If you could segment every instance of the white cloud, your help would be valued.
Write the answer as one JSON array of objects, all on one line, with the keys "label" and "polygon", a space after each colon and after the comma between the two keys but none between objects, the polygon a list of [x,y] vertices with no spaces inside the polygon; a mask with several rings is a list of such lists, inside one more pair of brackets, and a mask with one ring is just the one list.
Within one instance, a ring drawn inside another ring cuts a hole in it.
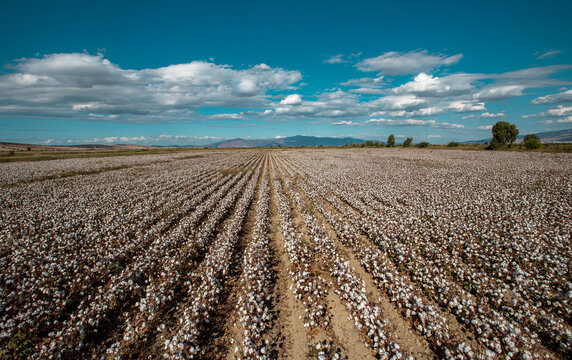
[{"label": "white cloud", "polygon": [[239,83],[236,90],[237,92],[240,96],[252,96],[256,95],[259,91],[259,90],[256,83],[253,79],[247,79],[249,78],[245,79],[241,79]]},{"label": "white cloud", "polygon": [[368,58],[361,61],[356,65],[358,70],[366,72],[380,72],[387,75],[403,75],[424,72],[430,72],[435,68],[441,66],[449,66],[457,63],[461,59],[463,55],[459,54],[448,57],[444,55],[431,55],[425,50],[420,51],[412,51],[405,53],[391,52],[387,52],[382,55],[372,58]]},{"label": "white cloud", "polygon": [[504,112],[492,113],[486,112],[480,115],[481,118],[498,118],[506,116]]},{"label": "white cloud", "polygon": [[296,94],[294,94],[286,96],[286,98],[280,101],[280,104],[289,105],[297,105],[302,104],[303,101],[302,100],[300,95]]},{"label": "white cloud", "polygon": [[485,125],[483,126],[478,126],[478,129],[481,130],[491,130],[493,126],[494,125]]},{"label": "white cloud", "polygon": [[343,54],[337,54],[339,55],[335,55],[324,61],[325,63],[332,64],[336,64],[345,62],[342,57],[343,57]]},{"label": "white cloud", "polygon": [[542,121],[546,124],[554,124],[555,122],[558,123],[563,123],[565,124],[572,123],[572,116],[566,116],[568,117],[557,119],[559,120],[548,120]]},{"label": "white cloud", "polygon": [[544,96],[539,97],[533,100],[532,99],[532,104],[551,104],[568,102],[572,102],[572,90],[568,90],[557,94],[552,94]]},{"label": "white cloud", "polygon": [[[494,78],[504,79],[512,81],[535,80],[540,80],[545,79],[549,76],[557,72],[562,70],[571,69],[572,65],[550,65],[552,66],[547,66],[528,68],[515,71],[507,72],[500,74],[492,76]],[[545,80],[541,83],[550,84],[554,84],[554,82],[549,80]]]},{"label": "white cloud", "polygon": [[495,101],[504,100],[512,97],[516,97],[524,95],[522,92],[525,88],[525,86],[517,85],[494,85],[486,88],[480,91],[474,95],[475,99],[479,100],[488,101]]},{"label": "white cloud", "polygon": [[464,116],[460,119],[464,120],[472,118],[473,118],[476,116],[473,114],[465,116]]},{"label": "white cloud", "polygon": [[[273,69],[266,64],[264,63],[260,63],[262,64],[255,65],[253,68],[253,69],[258,70],[269,70]],[[211,61],[213,61],[212,59]]]},{"label": "white cloud", "polygon": [[[198,136],[178,135],[162,134],[156,137],[140,136],[109,136],[101,138],[81,139],[68,139],[64,142],[68,144],[97,143],[117,144],[119,143],[128,144],[151,145],[161,145],[165,146],[172,145],[202,145],[214,142],[220,140],[224,138],[212,136]],[[59,140],[60,144],[65,141]]]},{"label": "white cloud", "polygon": [[[18,60],[0,79],[0,117],[64,118],[69,119],[107,121],[158,122],[190,120],[246,120],[263,117],[272,120],[312,120],[334,122],[344,125],[363,124],[360,120],[368,117],[385,117],[409,119],[451,113],[479,112],[486,111],[485,100],[499,100],[522,95],[525,89],[556,84],[557,80],[547,78],[552,74],[571,67],[566,65],[539,67],[498,74],[473,74],[461,73],[443,76],[432,75],[429,71],[458,62],[462,55],[450,56],[430,54],[426,51],[413,51],[406,53],[391,52],[359,62],[360,70],[382,72],[376,76],[351,79],[341,84],[347,90],[330,89],[312,94],[286,94],[297,90],[302,77],[300,72],[274,68],[262,63],[254,66],[236,69],[229,65],[198,61],[150,69],[135,70],[123,69],[100,55],[76,54],[53,54],[38,58]],[[553,103],[572,101],[572,89],[561,93],[538,97],[533,103]],[[384,78],[384,74],[417,73],[410,81],[398,83],[399,79]],[[350,61],[353,56],[340,55],[332,57]],[[549,110],[541,116],[569,116],[550,114]],[[219,114],[212,114],[214,107]],[[206,107],[209,111],[197,111]],[[484,113],[483,118],[493,114]]]},{"label": "white cloud", "polygon": [[366,121],[367,124],[381,125],[400,126],[427,126],[440,128],[461,129],[466,127],[460,124],[454,124],[445,122],[441,123],[434,120],[407,119],[394,119],[379,118],[375,119],[371,119]]},{"label": "white cloud", "polygon": [[275,107],[275,113],[272,117],[279,118],[302,119],[333,119],[343,117],[350,118],[354,118],[358,116],[365,116],[369,111],[369,103],[360,102],[357,95],[339,90],[335,91],[327,92],[317,95],[315,100],[305,100],[301,103],[296,103],[299,101],[294,101],[294,104],[286,104],[281,102],[287,100],[285,99],[278,104],[273,104]]},{"label": "white cloud", "polygon": [[390,96],[385,96],[378,99],[370,102],[373,107],[377,107],[382,110],[399,110],[404,109],[417,108],[426,103],[426,99],[419,98],[414,95],[394,95]]},{"label": "white cloud", "polygon": [[261,117],[271,115],[274,111],[267,109],[263,111],[245,111],[237,113],[225,113],[215,114],[209,115],[205,117],[206,119],[219,120],[244,120],[242,119]]},{"label": "white cloud", "polygon": [[0,100],[13,108],[0,108],[0,116],[15,116],[65,118],[88,118],[89,114],[98,115],[116,115],[120,118],[107,118],[115,121],[128,118],[140,121],[158,121],[187,119],[189,109],[204,107],[258,107],[266,101],[268,90],[291,90],[302,78],[300,72],[273,68],[263,64],[236,71],[230,66],[198,61],[153,69],[125,70],[99,55],[95,56],[77,53],[47,55],[41,58],[20,59],[14,67],[15,72],[0,77]]},{"label": "white cloud", "polygon": [[473,88],[471,82],[479,76],[467,74],[457,74],[439,78],[425,73],[420,73],[411,81],[391,90],[397,94],[407,94],[407,93],[430,97],[439,97],[459,95],[469,93]]},{"label": "white cloud", "polygon": [[208,118],[211,119],[220,119],[239,120],[245,118],[239,113],[220,113],[222,114],[217,114],[209,115]]},{"label": "white cloud", "polygon": [[370,77],[359,78],[355,79],[351,79],[345,82],[341,83],[340,84],[340,85],[345,86],[359,86],[376,85],[380,85],[384,84],[384,76],[379,76],[374,78]]},{"label": "white cloud", "polygon": [[364,123],[359,123],[351,121],[340,121],[332,123],[333,125],[342,126],[362,126],[366,124]]},{"label": "white cloud", "polygon": [[460,100],[458,101],[454,101],[449,104],[448,109],[458,113],[473,112],[486,110],[484,102],[477,102],[477,103],[469,101],[464,100]]},{"label": "white cloud", "polygon": [[553,51],[548,51],[544,53],[538,53],[534,54],[539,56],[536,56],[536,59],[542,59],[554,57],[556,55],[563,52],[564,51],[558,50],[551,50]]},{"label": "white cloud", "polygon": [[568,106],[568,107],[562,105],[558,105],[557,108],[553,108],[548,110],[547,112],[549,116],[560,116],[558,117],[572,115],[572,106]]},{"label": "white cloud", "polygon": [[434,106],[436,107],[430,107],[422,108],[415,110],[408,111],[404,110],[398,110],[389,112],[388,115],[394,117],[408,117],[427,116],[431,116],[440,114],[444,112],[443,108]]}]

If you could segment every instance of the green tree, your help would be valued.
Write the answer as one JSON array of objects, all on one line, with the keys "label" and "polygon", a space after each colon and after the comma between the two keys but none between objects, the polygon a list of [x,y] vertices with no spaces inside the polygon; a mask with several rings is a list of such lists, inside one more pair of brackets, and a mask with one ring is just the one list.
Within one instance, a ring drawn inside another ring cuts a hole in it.
[{"label": "green tree", "polygon": [[542,145],[538,136],[533,134],[529,134],[524,137],[523,142],[526,148],[526,149],[530,150],[539,148]]},{"label": "green tree", "polygon": [[459,145],[459,143],[454,141],[452,141],[446,146],[451,147],[458,147]]},{"label": "green tree", "polygon": [[408,147],[412,144],[413,138],[409,137],[403,142],[403,147]]},{"label": "green tree", "polygon": [[417,147],[421,148],[425,148],[429,146],[429,143],[427,142],[422,142],[418,144],[417,143]]},{"label": "green tree", "polygon": [[498,121],[492,128],[492,132],[493,138],[490,145],[490,149],[496,149],[507,145],[510,147],[516,139],[519,132],[515,124],[510,124],[504,121]]},{"label": "green tree", "polygon": [[393,134],[391,134],[388,138],[387,142],[387,146],[389,147],[393,147],[395,144],[395,138]]}]

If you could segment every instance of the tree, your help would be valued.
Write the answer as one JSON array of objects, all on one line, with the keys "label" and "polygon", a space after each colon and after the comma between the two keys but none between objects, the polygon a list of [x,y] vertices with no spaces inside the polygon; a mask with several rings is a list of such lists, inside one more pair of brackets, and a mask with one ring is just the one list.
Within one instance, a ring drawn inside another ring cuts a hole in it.
[{"label": "tree", "polygon": [[417,147],[421,148],[425,148],[429,146],[429,143],[427,142],[422,142],[418,144],[417,143]]},{"label": "tree", "polygon": [[393,147],[395,144],[395,138],[393,134],[391,134],[388,138],[387,142],[387,146],[389,147]]},{"label": "tree", "polygon": [[519,132],[515,124],[510,124],[504,121],[498,121],[492,128],[492,132],[493,138],[490,145],[490,148],[493,149],[499,148],[507,145],[508,143],[509,148],[516,139]]},{"label": "tree", "polygon": [[459,145],[459,143],[454,141],[452,141],[446,146],[451,147],[458,147]]},{"label": "tree", "polygon": [[403,143],[403,147],[409,147],[412,143],[413,139],[410,137],[408,137]]},{"label": "tree", "polygon": [[526,149],[530,150],[539,148],[542,145],[538,136],[533,134],[529,134],[524,137],[523,142],[526,148]]}]

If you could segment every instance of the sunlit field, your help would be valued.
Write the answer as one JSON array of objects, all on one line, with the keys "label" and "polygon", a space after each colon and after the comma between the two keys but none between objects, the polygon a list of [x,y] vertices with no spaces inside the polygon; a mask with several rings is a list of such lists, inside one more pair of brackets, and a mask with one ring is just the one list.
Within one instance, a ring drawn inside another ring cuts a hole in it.
[{"label": "sunlit field", "polygon": [[139,358],[291,359],[499,359],[570,358],[572,351],[572,154],[565,154],[402,148],[259,150],[222,150],[6,163],[0,165],[0,358],[131,359]]}]

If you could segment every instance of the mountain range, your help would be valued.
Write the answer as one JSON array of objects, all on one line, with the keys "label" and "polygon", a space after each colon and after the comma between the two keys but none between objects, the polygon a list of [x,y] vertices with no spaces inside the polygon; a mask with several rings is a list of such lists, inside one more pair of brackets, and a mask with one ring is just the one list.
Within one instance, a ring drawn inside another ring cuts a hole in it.
[{"label": "mountain range", "polygon": [[[104,145],[98,144],[76,145],[48,145],[24,144],[0,142],[0,152],[5,151],[73,151],[98,150],[132,150],[151,149],[159,147],[193,147],[216,148],[239,148],[262,147],[303,147],[326,146],[341,146],[351,143],[363,143],[367,141],[359,138],[346,137],[342,138],[309,136],[297,135],[298,136],[261,139],[246,139],[238,138],[221,141],[205,145],[176,145],[162,146],[142,145],[120,144],[110,144]],[[568,143],[572,142],[572,129],[564,129],[566,130],[535,133],[543,143]],[[461,142],[464,144],[482,144],[490,142],[491,138],[486,139],[476,140]],[[525,134],[518,136],[516,143],[521,143]],[[378,140],[382,142],[385,140]]]},{"label": "mountain range", "polygon": [[[203,146],[209,148],[236,148],[259,147],[297,147],[328,146],[342,146],[349,143],[362,143],[366,140],[349,137],[340,138],[307,136],[298,135],[296,136],[279,138],[257,139],[246,139],[238,138],[226,140],[209,144]],[[535,133],[543,143],[572,142],[572,129],[565,130]],[[482,144],[490,142],[491,138],[486,139],[466,141],[463,144]],[[519,135],[516,143],[522,142],[524,135]]]},{"label": "mountain range", "polygon": [[206,145],[203,147],[214,148],[235,148],[258,147],[296,147],[327,146],[342,146],[349,143],[363,143],[365,140],[348,137],[343,138],[321,137],[297,135],[298,136],[263,139],[246,139],[238,138],[221,141]]}]

